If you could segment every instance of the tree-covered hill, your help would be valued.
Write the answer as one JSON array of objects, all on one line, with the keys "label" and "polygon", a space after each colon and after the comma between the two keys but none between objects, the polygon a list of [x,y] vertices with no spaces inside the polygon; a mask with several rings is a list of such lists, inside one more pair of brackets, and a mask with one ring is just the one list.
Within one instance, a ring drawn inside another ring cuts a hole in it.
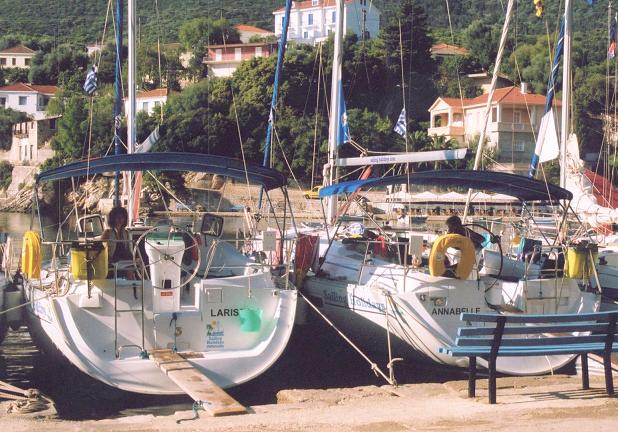
[{"label": "tree-covered hill", "polygon": [[[74,41],[83,43],[98,40],[103,30],[108,0],[34,0],[16,2],[12,0],[0,0],[0,35],[14,34],[33,36],[52,36],[59,43]],[[283,0],[137,0],[137,11],[140,23],[141,38],[153,40],[159,35],[166,42],[178,41],[178,30],[184,21],[198,17],[218,18],[222,16],[234,23],[246,23],[268,28],[273,26],[272,11],[284,4]],[[456,30],[467,27],[471,22],[480,18],[490,24],[497,24],[502,21],[507,0],[449,0],[452,23]],[[592,8],[583,0],[574,0],[574,15],[575,29],[586,32],[605,25],[608,0],[597,0]],[[516,13],[516,23],[518,34],[525,35],[545,33],[545,22],[534,16],[533,0],[519,0]],[[421,0],[420,2],[426,9],[430,26],[434,29],[448,29],[447,0]],[[382,20],[386,21],[400,5],[400,0],[373,0],[373,4],[382,11]],[[545,0],[548,25],[551,30],[555,25],[559,5],[564,4],[559,0]]]}]

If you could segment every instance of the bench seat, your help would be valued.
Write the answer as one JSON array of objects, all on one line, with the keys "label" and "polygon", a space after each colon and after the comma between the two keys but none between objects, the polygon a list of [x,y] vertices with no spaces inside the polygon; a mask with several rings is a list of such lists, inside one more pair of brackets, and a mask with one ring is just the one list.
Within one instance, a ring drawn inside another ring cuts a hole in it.
[{"label": "bench seat", "polygon": [[[476,313],[461,313],[461,320],[469,325],[458,329],[458,337],[453,345],[439,348],[440,353],[456,357],[469,357],[469,382],[468,393],[469,397],[475,397],[476,364],[479,357],[487,360],[489,372],[489,403],[496,404],[496,357],[522,357],[560,355],[580,355],[582,363],[582,381],[584,390],[589,388],[588,364],[587,355],[593,353],[602,355],[604,362],[606,390],[609,395],[614,394],[611,360],[611,352],[618,352],[618,341],[614,342],[617,329],[618,311],[579,314],[532,315],[520,314]],[[472,326],[472,323],[485,323],[485,326]]]}]

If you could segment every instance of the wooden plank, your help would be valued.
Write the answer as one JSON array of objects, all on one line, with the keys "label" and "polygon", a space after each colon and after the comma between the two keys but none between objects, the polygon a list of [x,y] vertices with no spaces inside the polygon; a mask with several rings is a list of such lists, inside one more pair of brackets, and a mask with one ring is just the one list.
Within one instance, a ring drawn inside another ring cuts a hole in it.
[{"label": "wooden plank", "polygon": [[219,416],[243,414],[248,413],[247,409],[234,399],[205,375],[197,369],[188,361],[180,355],[169,349],[158,349],[150,352],[150,359],[154,361],[164,373],[184,391],[196,401],[201,401],[206,412],[212,416]]}]

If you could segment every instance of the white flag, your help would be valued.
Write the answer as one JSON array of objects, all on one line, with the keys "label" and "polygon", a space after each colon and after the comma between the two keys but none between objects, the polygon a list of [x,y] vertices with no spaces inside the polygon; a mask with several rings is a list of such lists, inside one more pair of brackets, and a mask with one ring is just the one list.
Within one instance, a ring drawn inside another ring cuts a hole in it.
[{"label": "white flag", "polygon": [[542,118],[535,149],[535,154],[539,155],[539,162],[543,163],[556,158],[559,156],[559,142],[556,129],[555,118],[553,110],[549,110]]}]

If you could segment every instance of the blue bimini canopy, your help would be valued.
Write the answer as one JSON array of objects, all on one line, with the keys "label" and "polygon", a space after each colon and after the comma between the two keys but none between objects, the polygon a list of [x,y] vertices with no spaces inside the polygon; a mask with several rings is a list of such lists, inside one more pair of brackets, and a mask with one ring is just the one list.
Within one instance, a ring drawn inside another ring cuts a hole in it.
[{"label": "blue bimini canopy", "polygon": [[281,173],[275,170],[251,164],[244,165],[241,160],[220,156],[192,153],[169,152],[163,153],[150,152],[146,153],[123,154],[76,162],[40,173],[36,178],[36,183],[110,172],[121,171],[144,171],[148,170],[165,171],[201,172],[216,174],[244,181],[248,179],[251,183],[262,185],[267,191],[287,185],[287,178]]},{"label": "blue bimini canopy", "polygon": [[441,170],[412,173],[408,175],[394,176],[344,182],[322,188],[319,193],[320,198],[342,193],[351,193],[361,189],[397,184],[406,184],[443,187],[456,187],[479,190],[503,194],[517,198],[523,202],[570,200],[574,197],[571,192],[555,185],[546,183],[526,177],[508,173],[488,171],[458,170]]}]

